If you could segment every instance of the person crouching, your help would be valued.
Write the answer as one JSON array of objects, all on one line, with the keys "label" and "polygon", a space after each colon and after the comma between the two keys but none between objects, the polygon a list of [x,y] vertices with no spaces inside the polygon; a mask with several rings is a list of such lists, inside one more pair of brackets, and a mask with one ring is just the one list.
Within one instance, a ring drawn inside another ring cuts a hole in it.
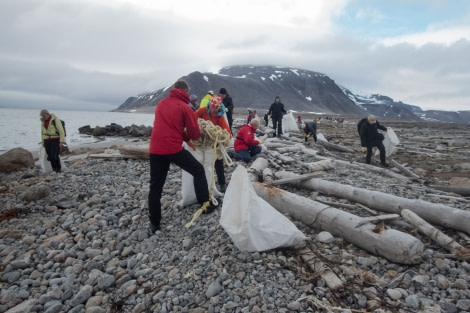
[{"label": "person crouching", "polygon": [[255,140],[255,133],[260,124],[259,120],[255,118],[251,120],[249,124],[244,124],[241,128],[237,135],[236,139],[234,143],[234,148],[235,152],[234,157],[235,160],[241,160],[246,162],[250,162],[251,158],[261,152],[261,148],[262,140]]}]

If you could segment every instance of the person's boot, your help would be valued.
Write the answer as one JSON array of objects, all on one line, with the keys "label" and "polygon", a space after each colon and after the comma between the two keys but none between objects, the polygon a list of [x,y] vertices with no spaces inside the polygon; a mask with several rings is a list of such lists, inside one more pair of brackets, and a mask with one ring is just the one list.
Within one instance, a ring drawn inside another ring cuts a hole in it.
[{"label": "person's boot", "polygon": [[223,185],[219,185],[219,191],[223,193],[225,192],[227,187],[226,188],[226,184],[221,184]]}]

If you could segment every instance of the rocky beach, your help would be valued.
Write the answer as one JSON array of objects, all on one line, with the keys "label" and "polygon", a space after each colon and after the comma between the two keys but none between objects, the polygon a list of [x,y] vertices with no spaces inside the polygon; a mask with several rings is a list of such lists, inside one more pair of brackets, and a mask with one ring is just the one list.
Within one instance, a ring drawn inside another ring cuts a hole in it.
[{"label": "rocky beach", "polygon": [[[389,220],[378,220],[369,225],[378,231],[395,230],[415,238],[424,245],[419,260],[396,262],[351,243],[349,235],[341,230],[327,231],[292,216],[287,208],[277,207],[309,238],[304,245],[341,283],[337,288],[303,256],[299,248],[286,248],[255,252],[240,251],[220,224],[221,208],[210,214],[202,214],[190,228],[186,227],[200,205],[181,206],[181,170],[172,165],[164,187],[162,229],[153,234],[148,232],[147,202],[150,174],[145,152],[146,140],[141,138],[133,144],[140,153],[126,154],[122,147],[83,147],[62,157],[67,168],[60,173],[42,174],[39,166],[0,175],[0,312],[94,313],[117,312],[351,312],[470,312],[470,224],[460,229],[432,224],[441,232],[463,247],[458,256],[400,216]],[[347,119],[342,123],[322,119],[317,126],[317,134],[322,134],[328,142],[304,143],[302,132],[293,132],[282,138],[270,138],[270,128],[260,127],[256,136],[265,139],[266,150],[259,157],[267,160],[268,168],[275,174],[280,171],[303,175],[312,172],[307,164],[329,160],[335,165],[319,172],[316,179],[422,202],[470,213],[470,129],[468,125],[394,120],[381,121],[383,125],[392,127],[400,140],[397,151],[388,158],[391,168],[385,169],[376,164],[365,166],[357,131],[357,119]],[[384,213],[361,202],[307,188],[297,181],[276,187],[314,202],[327,205],[362,218],[376,217]],[[249,169],[252,164],[236,163],[225,167],[227,182],[238,165]],[[234,121],[234,133],[243,122],[241,118]],[[261,182],[263,173],[257,173]]]}]

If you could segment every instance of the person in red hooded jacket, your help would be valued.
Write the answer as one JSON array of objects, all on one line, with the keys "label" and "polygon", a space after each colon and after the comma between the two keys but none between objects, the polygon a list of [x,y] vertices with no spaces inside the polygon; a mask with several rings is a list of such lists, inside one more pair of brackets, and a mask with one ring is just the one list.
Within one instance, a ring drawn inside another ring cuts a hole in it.
[{"label": "person in red hooded jacket", "polygon": [[[197,201],[202,204],[209,200],[209,194],[208,185],[203,165],[192,156],[188,151],[183,148],[183,141],[188,142],[200,138],[200,131],[196,116],[192,110],[188,105],[190,98],[188,93],[189,87],[185,81],[180,80],[176,82],[170,91],[168,97],[161,100],[158,104],[155,110],[155,118],[149,145],[150,161],[150,188],[148,199],[150,226],[151,234],[160,229],[161,215],[161,198],[162,192],[171,163],[173,163],[189,173],[194,177],[194,185]],[[206,212],[212,211],[217,207],[211,202]]]},{"label": "person in red hooded jacket", "polygon": [[234,143],[234,147],[235,153],[233,157],[236,160],[241,160],[249,163],[252,157],[261,152],[261,147],[262,141],[255,139],[255,132],[260,124],[259,120],[255,118],[251,120],[249,124],[243,124],[237,135],[236,139]]}]

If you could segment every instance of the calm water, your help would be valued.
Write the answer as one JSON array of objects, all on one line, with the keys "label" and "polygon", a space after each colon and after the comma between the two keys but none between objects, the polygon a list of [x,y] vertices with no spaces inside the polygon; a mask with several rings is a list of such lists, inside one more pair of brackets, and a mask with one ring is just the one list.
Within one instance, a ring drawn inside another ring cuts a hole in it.
[{"label": "calm water", "polygon": [[[79,134],[78,129],[83,126],[90,125],[92,128],[96,126],[104,126],[115,123],[125,126],[138,125],[153,126],[154,114],[106,112],[72,111],[51,110],[57,117],[65,121],[67,134],[67,143],[71,149],[84,144],[94,143],[103,140],[90,136]],[[39,151],[41,139],[39,113],[40,109],[10,109],[0,108],[0,154],[4,153],[12,148],[21,147],[30,151]]]}]

